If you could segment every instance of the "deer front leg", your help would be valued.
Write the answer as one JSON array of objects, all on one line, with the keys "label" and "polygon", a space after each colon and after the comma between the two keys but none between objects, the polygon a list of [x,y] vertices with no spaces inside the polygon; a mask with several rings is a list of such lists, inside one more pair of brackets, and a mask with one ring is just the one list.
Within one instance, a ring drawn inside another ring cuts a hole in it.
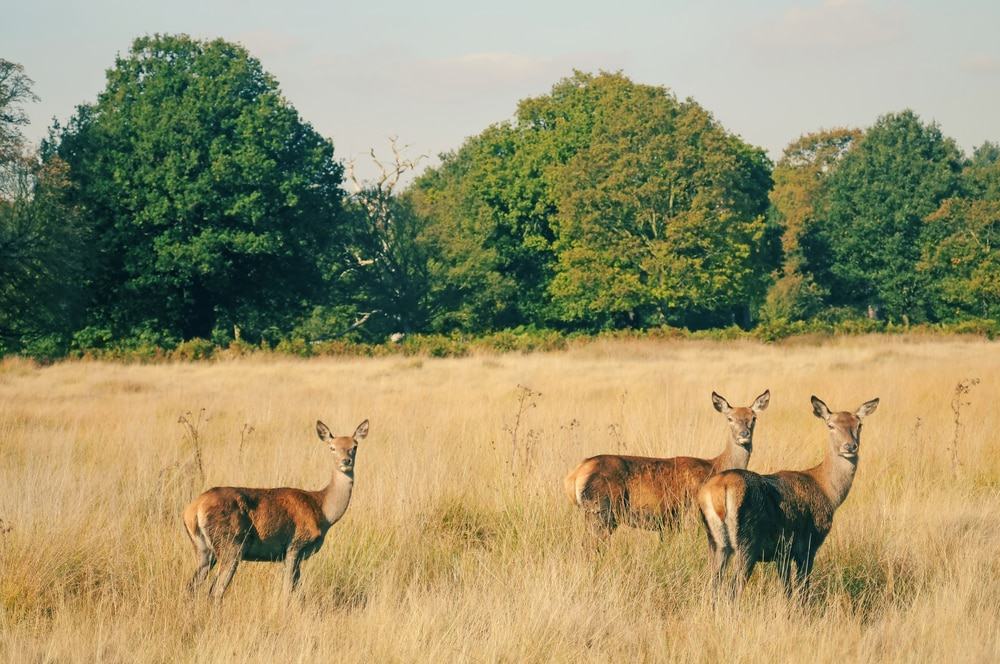
[{"label": "deer front leg", "polygon": [[810,577],[814,562],[816,553],[813,549],[809,549],[802,555],[796,558],[796,584],[800,590],[800,597],[803,602],[807,601],[810,590]]}]

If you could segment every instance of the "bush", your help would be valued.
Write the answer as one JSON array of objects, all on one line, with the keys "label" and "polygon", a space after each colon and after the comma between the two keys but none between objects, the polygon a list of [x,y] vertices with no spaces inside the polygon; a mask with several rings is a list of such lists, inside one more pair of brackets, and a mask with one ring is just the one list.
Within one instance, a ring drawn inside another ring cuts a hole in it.
[{"label": "bush", "polygon": [[198,338],[179,343],[171,354],[171,359],[186,361],[210,359],[216,350],[216,346],[210,341]]},{"label": "bush", "polygon": [[805,276],[798,272],[791,272],[778,278],[768,291],[759,313],[762,322],[787,321],[791,322],[811,319],[822,309],[825,293],[813,280],[811,276]]}]

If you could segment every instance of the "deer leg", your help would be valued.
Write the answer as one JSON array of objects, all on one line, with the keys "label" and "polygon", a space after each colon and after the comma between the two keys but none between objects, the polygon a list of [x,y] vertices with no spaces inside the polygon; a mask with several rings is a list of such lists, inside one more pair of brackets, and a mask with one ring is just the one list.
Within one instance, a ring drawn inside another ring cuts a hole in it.
[{"label": "deer leg", "polygon": [[735,574],[731,590],[731,595],[734,599],[742,594],[744,588],[750,577],[757,562],[756,558],[745,551],[741,551],[737,552],[737,560]]},{"label": "deer leg", "polygon": [[293,550],[289,549],[285,559],[284,591],[285,597],[290,597],[297,588],[301,573],[300,569],[302,560],[302,554],[301,550]]},{"label": "deer leg", "polygon": [[779,560],[777,564],[779,576],[783,584],[786,596],[791,599],[793,593],[793,587],[791,579],[791,570],[792,562],[789,558],[784,560]]},{"label": "deer leg", "polygon": [[810,589],[810,577],[815,557],[815,551],[809,549],[803,555],[796,558],[796,584],[800,590],[800,597],[803,602],[807,601]]},{"label": "deer leg", "polygon": [[220,556],[220,570],[213,582],[209,592],[215,599],[220,601],[232,580],[235,574],[242,555],[240,550],[234,548],[226,551],[225,555]]},{"label": "deer leg", "polygon": [[797,547],[793,546],[793,542],[789,541],[780,545],[778,550],[774,559],[777,567],[778,573],[784,587],[786,597],[791,598],[794,591],[794,587],[792,583],[791,574],[793,561],[798,561],[798,552]]},{"label": "deer leg", "polygon": [[613,511],[608,504],[598,504],[587,510],[587,523],[592,534],[601,541],[607,540],[617,527],[617,520]]},{"label": "deer leg", "polygon": [[713,591],[716,597],[725,577],[725,573],[733,554],[733,549],[729,547],[710,544],[710,565],[712,569],[712,577]]},{"label": "deer leg", "polygon": [[206,579],[210,571],[214,566],[216,561],[214,555],[210,549],[206,547],[199,547],[196,553],[198,557],[198,564],[193,576],[188,585],[188,591],[194,593],[197,589]]}]

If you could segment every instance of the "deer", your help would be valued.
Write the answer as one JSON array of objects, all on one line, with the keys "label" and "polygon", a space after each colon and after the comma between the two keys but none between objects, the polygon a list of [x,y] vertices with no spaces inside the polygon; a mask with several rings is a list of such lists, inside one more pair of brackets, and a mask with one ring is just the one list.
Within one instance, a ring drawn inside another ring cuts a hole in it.
[{"label": "deer", "polygon": [[319,550],[330,527],[341,519],[348,509],[354,485],[355,458],[359,442],[367,437],[370,424],[366,418],[350,436],[334,436],[323,421],[316,421],[316,434],[334,455],[335,465],[330,481],[323,489],[312,491],[288,487],[274,488],[215,487],[204,492],[191,502],[183,511],[183,522],[197,558],[197,566],[188,588],[193,595],[214,567],[219,562],[220,570],[209,588],[209,595],[220,601],[231,582],[241,561],[284,562],[284,594],[289,597],[299,584],[301,563]]},{"label": "deer", "polygon": [[658,531],[662,541],[666,530],[679,528],[683,516],[693,504],[697,490],[706,479],[716,473],[733,468],[746,468],[752,451],[753,437],[757,416],[769,405],[770,391],[766,390],[748,407],[732,407],[724,397],[713,391],[712,402],[715,409],[726,417],[729,429],[726,445],[718,456],[708,459],[689,457],[658,458],[604,454],[588,458],[582,462],[565,477],[564,487],[571,503],[584,510],[590,531],[603,540],[613,533],[619,525]]},{"label": "deer", "polygon": [[700,488],[697,498],[702,523],[707,534],[714,589],[716,597],[731,559],[736,560],[732,591],[733,598],[739,594],[758,562],[775,562],[786,593],[791,598],[794,590],[791,575],[792,562],[796,573],[795,586],[799,588],[803,599],[808,596],[810,575],[816,554],[832,528],[834,513],[847,497],[857,469],[862,421],[875,411],[879,403],[878,398],[865,402],[854,412],[832,412],[820,398],[811,396],[813,414],[824,421],[829,431],[829,441],[824,458],[819,465],[802,471],[784,470],[766,476],[742,469],[731,469],[713,476]]}]

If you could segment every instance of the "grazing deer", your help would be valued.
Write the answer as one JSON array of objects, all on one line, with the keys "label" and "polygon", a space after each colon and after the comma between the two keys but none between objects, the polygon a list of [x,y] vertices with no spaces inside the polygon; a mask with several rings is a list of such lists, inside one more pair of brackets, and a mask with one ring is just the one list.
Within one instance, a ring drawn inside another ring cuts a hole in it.
[{"label": "grazing deer", "polygon": [[791,562],[796,566],[796,582],[805,596],[815,555],[831,529],[834,513],[847,497],[857,468],[862,420],[876,410],[879,399],[868,400],[854,412],[831,412],[824,402],[812,395],[811,400],[814,414],[825,422],[829,430],[829,445],[824,459],[818,466],[802,471],[781,471],[766,476],[744,470],[730,470],[710,478],[698,492],[698,503],[707,534],[714,576],[714,586],[717,591],[731,557],[737,561],[732,591],[734,595],[743,587],[758,562],[776,562],[787,594],[792,595]]},{"label": "grazing deer", "polygon": [[285,561],[284,592],[289,596],[299,582],[301,562],[320,549],[328,529],[346,513],[352,494],[357,444],[367,436],[370,424],[365,419],[351,436],[334,437],[323,422],[317,420],[316,429],[320,440],[326,443],[334,454],[336,465],[328,486],[315,492],[293,488],[269,488],[216,487],[204,492],[188,505],[183,514],[184,523],[198,559],[198,566],[188,587],[192,592],[203,582],[216,562],[220,563],[220,570],[210,587],[209,594],[220,600],[231,582],[240,561]]},{"label": "grazing deer", "polygon": [[658,458],[612,455],[600,455],[583,460],[564,480],[565,489],[571,501],[584,510],[592,532],[607,537],[621,524],[660,531],[661,539],[666,528],[678,526],[686,508],[693,503],[698,487],[712,474],[731,468],[746,468],[752,449],[752,441],[757,415],[769,406],[769,390],[758,396],[750,407],[732,408],[726,399],[714,392],[712,398],[715,409],[727,417],[729,434],[726,446],[719,455],[711,459],[687,457]]}]

